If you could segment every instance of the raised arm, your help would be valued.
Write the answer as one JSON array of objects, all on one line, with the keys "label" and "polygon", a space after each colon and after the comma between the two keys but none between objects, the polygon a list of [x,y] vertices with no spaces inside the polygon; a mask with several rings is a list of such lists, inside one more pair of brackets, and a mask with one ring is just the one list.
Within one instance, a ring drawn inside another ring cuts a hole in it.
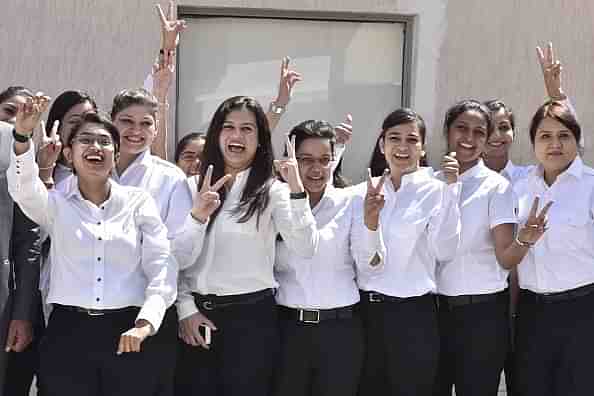
[{"label": "raised arm", "polygon": [[276,127],[282,115],[286,110],[292,95],[293,88],[297,82],[302,80],[302,75],[293,70],[289,69],[290,57],[284,57],[281,62],[279,85],[277,97],[270,105],[269,110],[266,115],[269,123],[270,130],[273,131]]}]

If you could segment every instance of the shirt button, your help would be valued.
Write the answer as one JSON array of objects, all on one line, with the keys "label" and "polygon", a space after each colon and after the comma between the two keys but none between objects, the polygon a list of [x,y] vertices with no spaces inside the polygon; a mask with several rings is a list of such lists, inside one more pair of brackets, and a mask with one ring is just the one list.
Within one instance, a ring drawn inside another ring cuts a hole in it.
[{"label": "shirt button", "polygon": [[98,240],[101,241],[102,241],[102,237],[98,237]]},{"label": "shirt button", "polygon": [[101,224],[100,220],[98,223],[97,221],[97,225],[101,225]]},{"label": "shirt button", "polygon": [[101,282],[102,278],[98,277],[100,278],[97,278],[97,282]]},{"label": "shirt button", "polygon": [[97,261],[101,261],[101,257],[97,257]]},{"label": "shirt button", "polygon": [[100,298],[96,298],[96,301],[99,302],[100,300]]}]

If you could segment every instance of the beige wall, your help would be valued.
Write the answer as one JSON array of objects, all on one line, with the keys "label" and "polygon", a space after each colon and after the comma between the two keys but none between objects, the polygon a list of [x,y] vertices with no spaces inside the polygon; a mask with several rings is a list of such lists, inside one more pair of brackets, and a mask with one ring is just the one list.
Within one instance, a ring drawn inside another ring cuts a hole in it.
[{"label": "beige wall", "polygon": [[[412,80],[412,106],[425,117],[432,134],[429,139],[429,152],[432,164],[436,164],[444,148],[440,125],[446,108],[459,98],[470,97],[484,99],[500,97],[513,106],[518,117],[521,139],[514,149],[514,157],[524,163],[532,159],[531,151],[524,137],[530,117],[545,96],[534,52],[535,43],[553,40],[564,63],[566,91],[572,96],[586,134],[594,125],[594,114],[586,107],[594,87],[594,73],[590,72],[594,56],[593,32],[594,4],[587,0],[504,0],[496,2],[457,0],[219,0],[179,0],[180,5],[246,7],[282,9],[394,13],[417,15]],[[158,22],[154,13],[153,0],[2,0],[3,18],[0,28],[2,68],[0,74],[0,87],[18,83],[56,95],[61,90],[68,88],[86,88],[97,97],[101,106],[107,108],[113,95],[122,88],[141,85],[158,45]],[[594,160],[593,139],[586,139],[586,159]],[[371,130],[378,127],[354,124],[358,130]]]}]

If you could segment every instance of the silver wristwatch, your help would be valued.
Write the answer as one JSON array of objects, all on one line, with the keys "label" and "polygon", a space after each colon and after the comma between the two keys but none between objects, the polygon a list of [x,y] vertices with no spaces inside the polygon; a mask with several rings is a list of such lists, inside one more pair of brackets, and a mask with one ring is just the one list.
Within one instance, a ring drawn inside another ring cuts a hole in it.
[{"label": "silver wristwatch", "polygon": [[269,112],[270,112],[276,115],[282,115],[286,110],[286,106],[282,106],[278,105],[274,102],[271,102],[269,108]]}]

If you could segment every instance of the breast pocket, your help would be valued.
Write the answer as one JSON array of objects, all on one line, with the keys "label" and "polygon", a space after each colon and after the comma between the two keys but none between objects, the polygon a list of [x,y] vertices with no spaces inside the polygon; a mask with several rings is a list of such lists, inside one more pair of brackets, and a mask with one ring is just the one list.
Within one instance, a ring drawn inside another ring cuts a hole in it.
[{"label": "breast pocket", "polygon": [[594,221],[588,213],[571,213],[564,216],[557,216],[549,221],[547,233],[547,239],[551,247],[559,249],[566,249],[577,250],[581,249],[586,245],[590,245],[593,241],[593,235]]}]

